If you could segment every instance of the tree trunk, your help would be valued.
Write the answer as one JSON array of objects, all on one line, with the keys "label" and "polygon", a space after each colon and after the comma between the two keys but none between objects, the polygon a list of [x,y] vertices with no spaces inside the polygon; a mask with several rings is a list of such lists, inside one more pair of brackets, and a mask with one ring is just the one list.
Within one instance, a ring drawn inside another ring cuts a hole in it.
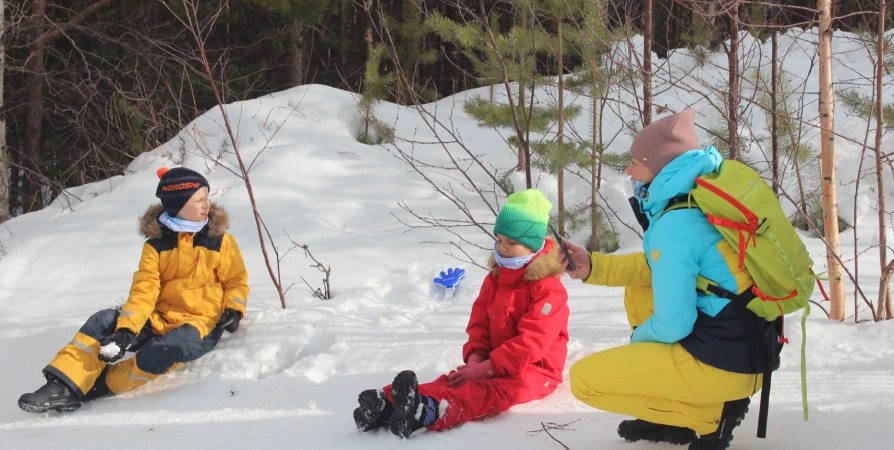
[{"label": "tree trunk", "polygon": [[643,18],[644,24],[644,38],[643,61],[642,73],[643,85],[643,127],[649,125],[652,121],[652,69],[651,64],[652,46],[654,39],[653,14],[653,0],[645,0]]},{"label": "tree trunk", "polygon": [[714,1],[710,1],[707,8],[707,12],[709,17],[709,23],[713,26],[715,21],[714,16],[716,12],[717,2],[719,0],[712,0]]},{"label": "tree trunk", "polygon": [[598,243],[597,236],[598,228],[597,201],[601,164],[600,144],[601,140],[599,124],[599,98],[596,94],[599,85],[598,81],[598,62],[595,57],[591,62],[593,74],[593,90],[591,94],[592,122],[591,169],[591,230],[590,247],[591,251],[596,251]]},{"label": "tree trunk", "polygon": [[31,32],[29,36],[33,44],[29,48],[29,55],[26,65],[26,112],[22,164],[26,168],[22,184],[22,212],[26,213],[38,210],[42,207],[41,194],[40,169],[37,163],[39,159],[41,147],[42,108],[44,88],[43,82],[44,74],[44,54],[45,42],[38,39],[44,33],[46,0],[35,0],[31,6]]},{"label": "tree trunk", "polygon": [[[365,35],[365,40],[368,45],[371,45],[373,42],[373,33],[372,22],[367,27]],[[370,13],[372,9],[374,0],[364,0],[364,9],[368,18],[372,18],[371,17]]]},{"label": "tree trunk", "polygon": [[[525,124],[524,133],[520,135],[524,148],[526,162],[525,169],[526,183],[527,189],[533,188],[532,179],[532,175],[531,171],[532,167],[532,154],[530,144],[530,136],[531,132],[530,125],[530,119]],[[533,73],[530,80],[526,80],[529,86],[529,106],[527,115],[530,117],[533,113],[534,107],[534,98],[536,87],[536,80]]]},{"label": "tree trunk", "polygon": [[828,244],[827,253],[827,265],[830,278],[830,295],[831,299],[830,318],[836,320],[844,320],[846,298],[842,268],[840,263],[841,249],[838,222],[838,217],[836,169],[834,159],[834,95],[832,79],[832,54],[831,50],[832,34],[831,24],[832,14],[832,0],[818,0],[817,8],[820,13],[819,42],[820,75],[819,82],[820,93],[819,110],[821,126],[822,179],[821,179],[824,214],[825,237]]},{"label": "tree trunk", "polygon": [[879,286],[879,293],[880,293],[878,301],[879,305],[878,312],[876,316],[876,321],[887,320],[889,316],[882,317],[884,305],[890,302],[891,295],[890,290],[890,279],[894,271],[894,259],[890,263],[882,267],[882,274]]},{"label": "tree trunk", "polygon": [[[9,187],[10,183],[9,168],[7,162],[5,121],[0,115],[0,223],[5,222],[9,217]],[[0,108],[2,108],[4,101],[4,90],[5,54],[4,38],[5,32],[5,4],[3,0],[0,0]]]},{"label": "tree trunk", "polygon": [[[564,142],[564,97],[563,74],[563,39],[562,35],[563,29],[562,21],[560,18],[558,21],[558,113],[558,135],[557,137],[559,149],[560,153]],[[557,178],[558,184],[558,228],[561,236],[565,236],[565,224],[564,185],[564,165],[558,168],[558,174]]]},{"label": "tree trunk", "polygon": [[739,10],[738,0],[730,0],[729,10],[728,27],[730,41],[728,54],[729,74],[728,103],[728,137],[729,159],[735,160],[738,159],[738,127],[739,89],[738,48]]},{"label": "tree trunk", "polygon": [[[525,81],[526,49],[520,47],[519,56],[520,61],[519,68],[518,91],[518,103],[520,111],[524,114],[525,96]],[[525,152],[521,145],[517,150],[518,155],[517,160],[518,162],[517,171],[524,172],[526,169],[527,160]],[[527,29],[527,13],[523,11],[521,20],[522,36],[526,35]],[[530,184],[527,188],[531,188]]]},{"label": "tree trunk", "polygon": [[604,133],[604,110],[606,106],[606,98],[602,97],[600,102],[599,115],[599,154],[598,173],[596,182],[597,184],[597,190],[601,188],[601,176],[604,165],[604,161],[603,157],[605,152]]},{"label": "tree trunk", "polygon": [[288,88],[304,85],[305,81],[307,64],[306,57],[306,50],[304,47],[304,35],[303,24],[293,19],[290,24],[290,34],[291,46],[287,55],[288,79]]},{"label": "tree trunk", "polygon": [[771,31],[771,91],[771,113],[772,117],[771,126],[772,156],[772,169],[773,189],[778,197],[779,189],[779,154],[778,131],[778,110],[777,99],[779,86],[777,69],[778,59],[778,47],[777,32],[774,27]]},{"label": "tree trunk", "polygon": [[891,319],[894,315],[892,312],[892,298],[890,288],[890,284],[886,284],[886,313],[885,320]]},{"label": "tree trunk", "polygon": [[[806,200],[806,195],[800,166],[800,162],[795,154],[794,161],[794,165],[799,189],[800,201],[800,207],[804,214],[808,214],[808,208]],[[806,232],[807,228],[804,229]]]},{"label": "tree trunk", "polygon": [[[886,0],[880,0],[878,23],[876,74],[876,119],[875,152],[877,182],[879,233],[879,240],[878,244],[881,273],[886,275],[886,268],[888,264],[886,252],[886,234],[887,230],[886,217],[886,192],[884,186],[884,175],[882,163],[882,141],[884,126],[883,84],[885,55],[885,46]],[[890,273],[887,277],[883,277],[883,283],[880,288],[877,309],[876,320],[886,320],[894,315],[890,307],[891,299],[887,294],[889,290],[887,283]]]},{"label": "tree trunk", "polygon": [[[510,88],[509,72],[505,60],[499,50],[493,30],[490,26],[484,2],[484,0],[479,0],[480,16],[481,22],[484,26],[490,47],[496,56],[502,73],[502,81],[507,94],[509,104],[512,114],[513,125],[521,147],[524,151],[526,156],[526,161],[531,161],[530,155],[529,136],[530,130],[523,130],[518,117],[515,99]],[[526,184],[529,189],[532,185],[530,164],[526,164]],[[534,90],[534,83],[532,78],[531,89]]]},{"label": "tree trunk", "polygon": [[[347,27],[346,23],[347,19],[347,6],[348,2],[342,0],[340,7],[339,19],[340,39],[347,40]],[[343,71],[347,70],[345,68],[347,61],[346,45],[343,42],[339,47],[339,62],[340,60],[339,68]]]}]

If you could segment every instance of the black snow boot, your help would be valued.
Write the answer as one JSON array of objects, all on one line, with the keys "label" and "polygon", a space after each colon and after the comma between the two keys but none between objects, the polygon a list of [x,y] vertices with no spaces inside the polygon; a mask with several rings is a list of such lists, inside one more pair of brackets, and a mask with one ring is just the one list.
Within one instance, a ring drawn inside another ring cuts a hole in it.
[{"label": "black snow boot", "polygon": [[629,442],[634,442],[642,440],[668,443],[679,445],[689,444],[699,438],[694,430],[688,428],[659,424],[646,421],[639,419],[622,421],[618,428],[618,435]]},{"label": "black snow boot", "polygon": [[748,407],[750,403],[750,397],[738,400],[726,402],[722,411],[720,423],[717,430],[713,433],[703,435],[696,441],[690,444],[689,450],[723,450],[728,448],[733,438],[732,432],[734,428],[740,424],[748,411]]},{"label": "black snow boot", "polygon": [[19,399],[18,404],[22,410],[31,413],[43,413],[53,410],[60,412],[71,412],[80,408],[81,403],[75,394],[73,394],[63,382],[51,374],[46,374],[47,382],[46,384],[34,392],[22,395]]},{"label": "black snow boot", "polygon": [[382,390],[371,389],[363,391],[359,394],[358,399],[359,407],[355,409],[353,414],[356,425],[361,432],[366,432],[383,426],[387,424],[394,410],[394,409]]},{"label": "black snow boot", "polygon": [[394,411],[389,421],[392,433],[402,438],[408,438],[412,433],[421,428],[433,424],[439,417],[438,402],[431,398],[418,393],[418,382],[415,373],[408,370],[400,373],[396,376],[392,384],[392,397],[394,405]]}]

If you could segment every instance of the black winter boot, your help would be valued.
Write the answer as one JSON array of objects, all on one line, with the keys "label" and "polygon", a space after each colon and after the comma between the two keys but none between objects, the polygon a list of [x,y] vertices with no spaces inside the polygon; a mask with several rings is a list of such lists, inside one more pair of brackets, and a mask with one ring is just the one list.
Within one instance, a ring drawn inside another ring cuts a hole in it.
[{"label": "black winter boot", "polygon": [[690,444],[689,450],[723,450],[728,448],[733,438],[732,433],[733,429],[741,423],[748,410],[750,402],[750,397],[738,400],[726,402],[722,411],[720,423],[717,430],[713,433],[703,435],[696,441]]},{"label": "black winter boot", "polygon": [[359,407],[355,409],[353,414],[356,425],[361,432],[366,432],[383,426],[387,424],[394,410],[394,408],[381,390],[370,389],[364,391],[359,394],[358,399]]},{"label": "black winter boot", "polygon": [[646,421],[639,419],[622,421],[618,428],[618,435],[629,442],[634,442],[642,440],[675,444],[680,445],[688,444],[699,438],[694,430],[688,428],[659,424]]},{"label": "black winter boot", "polygon": [[433,424],[438,418],[438,403],[433,398],[418,394],[418,382],[415,373],[408,370],[400,373],[396,376],[392,384],[392,397],[394,404],[394,411],[389,421],[392,433],[402,438],[408,438],[412,433],[421,428]]},{"label": "black winter boot", "polygon": [[77,396],[72,393],[63,382],[59,380],[50,373],[46,374],[47,382],[46,384],[34,392],[22,395],[19,399],[18,404],[22,410],[31,413],[43,413],[53,410],[60,412],[71,412],[80,408],[81,404]]}]

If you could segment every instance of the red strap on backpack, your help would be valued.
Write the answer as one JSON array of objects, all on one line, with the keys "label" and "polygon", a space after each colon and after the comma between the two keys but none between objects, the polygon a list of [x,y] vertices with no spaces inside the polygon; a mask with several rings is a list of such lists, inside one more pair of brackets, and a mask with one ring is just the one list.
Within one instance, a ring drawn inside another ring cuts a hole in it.
[{"label": "red strap on backpack", "polygon": [[779,309],[782,322],[782,331],[780,332],[779,341],[780,344],[789,342],[787,338],[784,337],[784,311],[779,302],[794,298],[798,296],[798,291],[794,290],[787,296],[783,298],[778,298],[770,296],[764,293],[754,284],[751,289],[752,294],[753,294],[762,301],[766,301],[773,302]]},{"label": "red strap on backpack", "polygon": [[816,282],[823,297],[825,301],[829,301],[831,300],[827,293],[826,292],[820,280],[818,279],[817,278]]},{"label": "red strap on backpack", "polygon": [[[747,246],[750,240],[756,248],[756,233],[760,223],[759,218],[747,207],[726,192],[699,177],[696,180],[696,184],[708,190],[731,204],[746,218],[747,223],[742,223],[729,219],[719,217],[714,215],[706,214],[709,221],[713,225],[737,230],[739,237],[739,269],[745,270],[744,264]],[[752,294],[764,301],[774,302],[779,309],[782,325],[782,330],[779,337],[779,344],[788,343],[788,339],[784,337],[784,311],[779,302],[798,297],[798,290],[793,290],[788,296],[781,298],[773,297],[762,292],[757,285],[753,285],[751,289]]]},{"label": "red strap on backpack", "polygon": [[708,190],[727,201],[743,214],[748,221],[747,223],[742,223],[712,215],[706,214],[709,221],[712,225],[738,230],[739,238],[739,263],[738,268],[744,270],[744,265],[747,245],[750,240],[756,247],[756,232],[759,226],[759,220],[756,215],[736,199],[731,196],[726,192],[709,183],[701,178],[696,178],[696,184]]}]

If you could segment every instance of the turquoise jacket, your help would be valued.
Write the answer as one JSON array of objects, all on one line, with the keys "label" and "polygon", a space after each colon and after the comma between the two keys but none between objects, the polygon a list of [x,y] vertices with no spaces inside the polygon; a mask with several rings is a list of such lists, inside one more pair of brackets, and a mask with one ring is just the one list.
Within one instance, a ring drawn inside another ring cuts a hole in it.
[{"label": "turquoise jacket", "polygon": [[705,149],[688,151],[671,161],[652,181],[645,195],[639,199],[641,209],[649,219],[650,225],[644,236],[644,251],[652,272],[652,283],[654,295],[654,315],[634,331],[631,342],[675,343],[692,334],[699,312],[714,318],[730,304],[730,300],[712,295],[703,295],[696,292],[696,278],[700,274],[732,292],[739,292],[747,286],[738,286],[736,278],[718,246],[723,237],[699,209],[678,209],[662,215],[670,200],[678,196],[687,194],[694,188],[697,177],[716,171],[722,162],[722,156],[712,146]]}]

